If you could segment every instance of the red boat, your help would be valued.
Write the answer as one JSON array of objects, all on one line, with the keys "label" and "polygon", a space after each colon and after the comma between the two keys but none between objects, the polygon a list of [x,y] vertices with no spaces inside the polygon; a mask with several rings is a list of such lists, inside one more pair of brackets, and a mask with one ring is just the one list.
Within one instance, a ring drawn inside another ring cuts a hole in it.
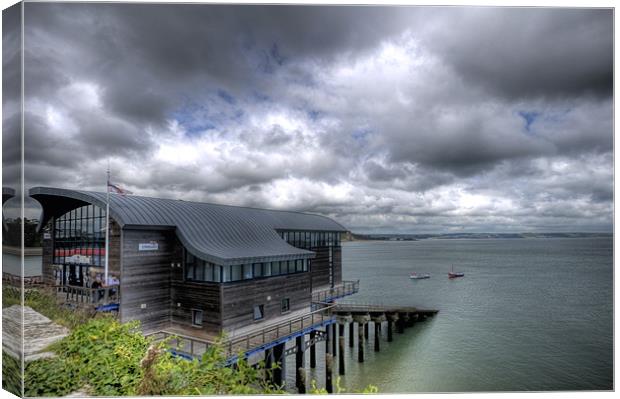
[{"label": "red boat", "polygon": [[452,264],[452,269],[448,274],[449,279],[457,278],[460,277],[464,277],[464,273],[460,272],[454,272],[453,270],[453,266]]}]

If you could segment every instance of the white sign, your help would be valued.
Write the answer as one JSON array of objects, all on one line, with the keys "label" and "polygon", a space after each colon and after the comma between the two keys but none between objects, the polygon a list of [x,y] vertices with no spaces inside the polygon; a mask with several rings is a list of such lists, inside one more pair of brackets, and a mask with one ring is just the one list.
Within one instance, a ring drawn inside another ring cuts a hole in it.
[{"label": "white sign", "polygon": [[158,250],[158,243],[155,241],[150,241],[152,242],[144,243],[139,243],[139,247],[138,250],[141,251],[154,251]]},{"label": "white sign", "polygon": [[71,264],[91,264],[91,257],[89,256],[85,256],[77,254],[71,256],[66,258],[65,262]]},{"label": "white sign", "polygon": [[48,240],[46,239],[51,239],[51,234],[46,232],[46,233],[43,234],[43,239]]}]

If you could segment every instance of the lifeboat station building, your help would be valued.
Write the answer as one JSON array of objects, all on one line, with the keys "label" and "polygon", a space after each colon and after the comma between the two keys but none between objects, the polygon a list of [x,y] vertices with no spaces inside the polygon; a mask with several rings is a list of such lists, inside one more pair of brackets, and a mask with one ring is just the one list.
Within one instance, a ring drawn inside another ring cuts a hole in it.
[{"label": "lifeboat station building", "polygon": [[110,194],[108,281],[103,281],[105,259],[106,193],[42,187],[34,187],[28,193],[43,206],[39,228],[43,236],[43,280],[69,302],[83,303],[114,310],[122,322],[139,320],[145,333],[165,331],[210,341],[222,333],[229,335],[266,325],[299,314],[311,312],[314,299],[328,300],[337,293],[346,295],[357,291],[357,287],[342,288],[350,282],[342,282],[341,234],[347,230],[334,220],[320,215],[127,195]]}]

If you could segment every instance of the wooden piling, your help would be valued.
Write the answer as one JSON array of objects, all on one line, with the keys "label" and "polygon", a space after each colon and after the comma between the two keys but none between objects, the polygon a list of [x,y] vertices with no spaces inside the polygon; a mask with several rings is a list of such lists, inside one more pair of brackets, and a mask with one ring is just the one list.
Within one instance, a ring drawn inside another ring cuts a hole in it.
[{"label": "wooden piling", "polygon": [[364,323],[364,337],[367,341],[369,338],[369,323]]},{"label": "wooden piling", "polygon": [[325,388],[328,393],[333,393],[333,385],[332,381],[333,371],[333,356],[330,352],[325,355],[326,368],[325,366],[326,372]]},{"label": "wooden piling", "polygon": [[312,343],[310,347],[310,368],[314,369],[315,367],[316,369],[316,343],[313,342],[316,336],[316,332],[312,331],[311,333],[310,331],[310,339]]},{"label": "wooden piling", "polygon": [[337,339],[338,333],[337,334],[338,325],[339,324],[335,323],[333,324],[332,325],[332,342],[333,348],[332,353],[335,357],[337,353],[338,337]]},{"label": "wooden piling", "polygon": [[364,330],[367,323],[363,323],[364,325],[364,329],[358,322],[358,361],[361,363],[365,362],[364,361]]},{"label": "wooden piling", "polygon": [[393,340],[393,321],[389,319],[388,318],[387,325],[387,340],[388,342],[392,342]]},{"label": "wooden piling", "polygon": [[331,334],[332,328],[331,330],[331,325],[327,325],[325,328],[325,338],[326,336],[325,345],[325,353],[327,354],[331,353],[331,342],[333,338],[332,338]]},{"label": "wooden piling", "polygon": [[345,330],[344,324],[340,324],[339,339],[339,346],[338,351],[339,361],[339,375],[345,375],[345,360],[344,355],[345,351],[344,349],[345,345],[344,328]]},{"label": "wooden piling", "polygon": [[379,352],[380,350],[380,327],[381,323],[374,322],[374,348],[375,352]]},{"label": "wooden piling", "polygon": [[353,321],[349,323],[349,347],[353,348],[354,346],[354,323]]},{"label": "wooden piling", "polygon": [[296,351],[295,355],[296,361],[296,386],[301,394],[302,376],[299,370],[304,370],[304,345],[303,347],[304,339],[304,335],[296,337]]},{"label": "wooden piling", "polygon": [[404,317],[401,313],[400,315],[399,313],[398,318],[396,321],[397,332],[400,334],[404,333],[404,321],[403,317]]},{"label": "wooden piling", "polygon": [[280,387],[283,385],[285,368],[285,358],[284,353],[285,347],[285,343],[280,343],[282,344],[276,345],[273,349],[273,361],[276,362],[277,366],[273,371],[273,381],[276,386]]},{"label": "wooden piling", "polygon": [[306,371],[304,367],[301,367],[297,369],[297,374],[299,377],[298,393],[301,394],[305,394],[306,392]]}]

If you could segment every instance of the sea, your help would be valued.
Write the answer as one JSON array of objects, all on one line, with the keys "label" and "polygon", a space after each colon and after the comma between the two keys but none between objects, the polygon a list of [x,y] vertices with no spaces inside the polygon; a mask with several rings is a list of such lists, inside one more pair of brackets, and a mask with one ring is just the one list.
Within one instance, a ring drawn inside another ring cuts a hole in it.
[{"label": "sea", "polygon": [[[360,241],[343,243],[343,279],[360,281],[360,291],[342,302],[411,306],[440,310],[435,317],[406,329],[403,334],[394,333],[394,342],[386,342],[386,328],[382,329],[381,351],[373,351],[374,329],[370,327],[370,337],[366,343],[364,364],[357,362],[356,348],[345,347],[346,372],[339,383],[349,391],[359,390],[370,384],[378,387],[380,393],[418,393],[613,390],[613,237],[590,238],[460,239],[428,239],[416,241]],[[324,386],[324,369],[321,355],[317,369],[309,371],[308,380],[315,380],[318,387]],[[294,386],[294,356],[289,356],[287,367],[287,386]],[[413,272],[432,275],[428,280],[410,280],[409,275]],[[453,266],[455,271],[466,273],[464,277],[451,280],[446,275]],[[324,344],[318,346],[319,354],[324,353]]]}]

